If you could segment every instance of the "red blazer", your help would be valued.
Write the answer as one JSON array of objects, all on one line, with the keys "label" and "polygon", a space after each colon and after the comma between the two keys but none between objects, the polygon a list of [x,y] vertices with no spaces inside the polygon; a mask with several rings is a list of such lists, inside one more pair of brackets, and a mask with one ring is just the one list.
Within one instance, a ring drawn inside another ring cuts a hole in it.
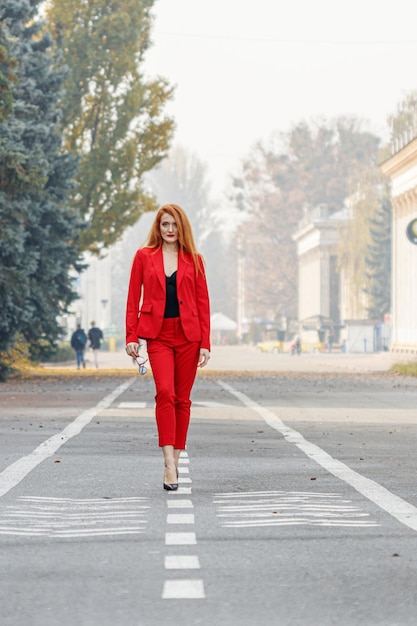
[{"label": "red blazer", "polygon": [[[162,248],[157,249],[144,247],[138,250],[133,260],[127,301],[126,318],[126,343],[133,342],[138,342],[138,338],[148,339],[157,338],[163,323],[166,301],[166,279],[163,263]],[[177,293],[182,327],[186,338],[190,341],[201,341],[201,347],[210,350],[210,309],[208,292],[204,266],[201,259],[197,276],[191,254],[179,252],[178,256],[177,285]]]}]

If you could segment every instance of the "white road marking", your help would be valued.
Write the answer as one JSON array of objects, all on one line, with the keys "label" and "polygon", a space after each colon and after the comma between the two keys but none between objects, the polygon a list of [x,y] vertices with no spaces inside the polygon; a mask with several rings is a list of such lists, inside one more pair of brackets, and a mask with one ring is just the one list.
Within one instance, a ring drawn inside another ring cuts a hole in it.
[{"label": "white road marking", "polygon": [[189,458],[185,458],[181,457],[179,459],[179,464],[189,464]]},{"label": "white road marking", "polygon": [[180,476],[178,478],[178,484],[188,484],[192,483],[192,482],[191,478]]},{"label": "white road marking", "polygon": [[162,596],[163,599],[200,599],[205,598],[204,586],[202,580],[187,580],[184,579],[180,580],[167,580],[164,584]]},{"label": "white road marking", "polygon": [[132,379],[120,385],[110,394],[104,398],[94,407],[83,412],[61,432],[52,436],[41,444],[27,456],[22,457],[10,465],[0,473],[0,497],[7,493],[20,482],[38,465],[43,461],[51,456],[63,445],[73,437],[79,434],[91,421],[99,412],[109,407],[117,397],[121,395],[136,379]]},{"label": "white road marking", "polygon": [[183,473],[189,474],[189,469],[190,468],[186,467],[179,466],[178,469],[178,471],[180,474]]},{"label": "white road marking", "polygon": [[238,399],[246,406],[260,415],[268,425],[280,432],[287,442],[295,445],[310,458],[329,472],[349,485],[400,522],[413,530],[417,530],[417,508],[374,481],[363,476],[329,454],[315,444],[308,441],[297,431],[287,426],[270,410],[261,406],[244,394],[236,390],[230,385],[220,380],[218,384]]},{"label": "white road marking", "polygon": [[147,404],[146,402],[122,402],[118,404],[118,408],[125,409],[131,409],[146,408]]},{"label": "white road marking", "polygon": [[187,499],[179,500],[181,499],[174,499],[176,500],[169,499],[171,500],[167,500],[168,509],[169,508],[193,508],[193,505],[191,500]]},{"label": "white road marking", "polygon": [[200,569],[200,565],[198,556],[190,555],[177,555],[173,556],[165,556],[165,569]]},{"label": "white road marking", "polygon": [[167,532],[165,535],[165,545],[193,545],[197,544],[196,535],[195,533],[175,533]]},{"label": "white road marking", "polygon": [[195,518],[194,514],[168,514],[167,517],[167,523],[170,524],[194,524],[195,522]]},{"label": "white road marking", "polygon": [[44,536],[59,538],[135,534],[143,533],[147,522],[146,515],[149,508],[149,499],[140,497],[101,499],[89,499],[25,497],[20,497],[16,504],[6,506],[0,513],[0,535]]},{"label": "white road marking", "polygon": [[[126,401],[119,403],[118,408],[125,409],[132,409],[145,408],[149,406],[151,407],[155,406],[153,402]],[[198,400],[193,400],[192,404],[196,406],[200,406],[208,408],[226,408],[230,406],[226,404],[212,401]]]},{"label": "white road marking", "polygon": [[371,527],[379,525],[371,519],[368,513],[363,513],[348,500],[342,499],[340,495],[302,492],[267,491],[265,492],[252,492],[216,494],[214,503],[218,505],[218,516],[223,527],[256,527],[294,525],[356,527]]},{"label": "white road marking", "polygon": [[191,495],[192,492],[192,488],[190,487],[181,487],[179,486],[178,490],[174,491],[171,491],[167,492],[167,496],[168,495],[171,497],[175,497],[179,495]]}]

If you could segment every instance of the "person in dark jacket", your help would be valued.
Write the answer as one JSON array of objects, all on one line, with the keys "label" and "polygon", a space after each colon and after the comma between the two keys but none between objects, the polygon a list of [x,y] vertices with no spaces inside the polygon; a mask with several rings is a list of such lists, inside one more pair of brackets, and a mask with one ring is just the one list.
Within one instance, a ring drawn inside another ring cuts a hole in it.
[{"label": "person in dark jacket", "polygon": [[84,357],[84,352],[87,341],[87,336],[84,330],[79,323],[76,328],[71,337],[71,346],[75,351],[76,355],[77,369],[80,369],[81,365],[84,369],[86,365]]},{"label": "person in dark jacket", "polygon": [[88,339],[90,342],[90,347],[93,353],[94,361],[96,368],[98,368],[98,352],[101,346],[103,339],[104,339],[102,330],[96,326],[95,321],[91,321],[91,327],[88,332]]}]

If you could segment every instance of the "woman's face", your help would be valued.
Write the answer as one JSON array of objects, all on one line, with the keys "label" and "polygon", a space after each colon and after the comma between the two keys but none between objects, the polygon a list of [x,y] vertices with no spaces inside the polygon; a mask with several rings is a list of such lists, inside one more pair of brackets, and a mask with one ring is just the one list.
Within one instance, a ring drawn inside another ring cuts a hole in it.
[{"label": "woman's face", "polygon": [[178,233],[177,226],[175,220],[171,215],[167,213],[163,213],[161,217],[160,224],[160,230],[161,236],[164,242],[172,244],[178,242]]}]

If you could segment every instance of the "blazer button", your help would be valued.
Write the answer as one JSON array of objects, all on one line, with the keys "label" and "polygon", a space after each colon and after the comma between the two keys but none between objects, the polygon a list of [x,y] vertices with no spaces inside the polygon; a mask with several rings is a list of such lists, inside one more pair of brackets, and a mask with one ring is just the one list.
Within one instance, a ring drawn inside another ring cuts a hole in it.
[{"label": "blazer button", "polygon": [[179,304],[182,305],[183,303],[183,301],[180,301]]}]

